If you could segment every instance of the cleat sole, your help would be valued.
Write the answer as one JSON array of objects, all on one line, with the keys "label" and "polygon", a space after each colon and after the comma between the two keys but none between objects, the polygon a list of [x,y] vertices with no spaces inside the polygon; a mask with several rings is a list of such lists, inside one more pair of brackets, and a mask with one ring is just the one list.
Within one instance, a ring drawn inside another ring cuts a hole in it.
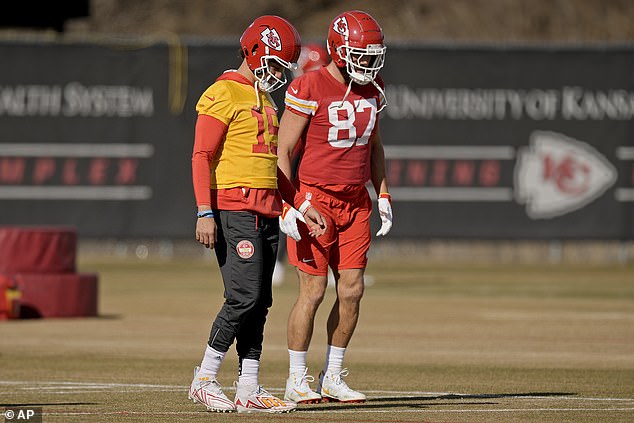
[{"label": "cleat sole", "polygon": [[357,403],[362,403],[366,402],[366,399],[361,399],[343,400],[331,397],[323,396],[322,398],[323,402],[327,403],[330,402],[335,402],[352,404]]},{"label": "cleat sole", "polygon": [[207,408],[206,412],[224,413],[231,413],[237,411],[235,410],[221,409],[211,408]]},{"label": "cleat sole", "polygon": [[297,404],[318,404],[322,402],[322,399],[308,399],[310,400],[296,401]]},{"label": "cleat sole", "polygon": [[261,413],[268,414],[279,414],[290,413],[296,410],[294,409],[290,410],[237,410],[238,413],[243,414],[257,414]]}]

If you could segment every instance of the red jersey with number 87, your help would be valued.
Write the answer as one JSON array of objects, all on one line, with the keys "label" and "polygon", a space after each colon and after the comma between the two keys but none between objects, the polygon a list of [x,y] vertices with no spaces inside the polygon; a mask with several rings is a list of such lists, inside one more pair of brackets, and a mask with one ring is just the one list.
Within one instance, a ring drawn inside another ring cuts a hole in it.
[{"label": "red jersey with number 87", "polygon": [[[365,184],[370,178],[370,150],[369,139],[376,132],[378,117],[377,111],[382,105],[383,98],[373,84],[361,85],[353,83],[350,92],[344,100],[348,85],[337,81],[326,68],[322,67],[317,71],[307,73],[293,80],[286,91],[285,102],[287,110],[310,119],[300,141],[303,145],[304,151],[298,170],[298,179],[304,183],[311,184]],[[376,81],[383,88],[383,83],[379,75]]]}]

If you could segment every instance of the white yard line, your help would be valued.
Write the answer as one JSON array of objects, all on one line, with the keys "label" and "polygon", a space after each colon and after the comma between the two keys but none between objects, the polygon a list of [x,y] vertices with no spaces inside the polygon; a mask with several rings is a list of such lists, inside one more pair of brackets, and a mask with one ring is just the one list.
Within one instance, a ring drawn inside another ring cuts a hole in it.
[{"label": "white yard line", "polygon": [[[79,394],[107,392],[112,393],[147,392],[172,392],[185,391],[190,387],[183,385],[144,384],[109,383],[91,382],[53,381],[14,381],[0,380],[0,395],[19,394],[31,394],[35,390],[46,391],[47,394]],[[624,402],[634,402],[634,398],[610,398],[543,395],[497,394],[474,394],[450,392],[407,391],[369,390],[365,392],[369,399],[379,400],[383,397],[392,397],[400,396],[404,399],[428,396],[430,400],[440,397],[439,399],[471,399],[475,400],[494,399],[502,399],[506,398],[518,400],[553,399],[571,401],[586,401],[609,402],[619,401]],[[279,393],[285,392],[283,388],[267,388],[270,392]],[[233,391],[234,387],[227,387],[225,391]],[[443,398],[449,396],[453,398]]]},{"label": "white yard line", "polygon": [[[333,409],[323,410],[311,410],[307,408],[299,408],[296,412],[300,414],[320,414],[324,413],[331,414],[357,414],[362,413],[387,414],[385,413],[393,414],[397,412],[400,414],[411,413],[494,413],[558,412],[587,411],[606,412],[613,412],[634,411],[632,407],[624,408],[521,408],[499,409],[445,409],[441,410],[419,409],[406,409],[398,410],[390,409],[388,410],[364,409],[361,404],[358,408],[352,409],[337,410]],[[147,412],[141,411],[119,411],[115,412],[43,412],[47,417],[64,416],[99,415],[153,415],[157,416],[164,415],[199,415],[202,411]]]}]

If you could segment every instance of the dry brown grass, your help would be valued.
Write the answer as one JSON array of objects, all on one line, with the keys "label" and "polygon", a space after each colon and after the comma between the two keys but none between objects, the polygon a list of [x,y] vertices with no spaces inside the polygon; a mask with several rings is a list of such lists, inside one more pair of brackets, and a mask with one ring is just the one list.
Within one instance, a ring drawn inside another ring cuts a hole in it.
[{"label": "dry brown grass", "polygon": [[[323,404],[303,407],[291,416],[267,417],[265,421],[372,422],[598,422],[620,422],[634,419],[634,272],[633,266],[427,266],[410,261],[398,262],[376,258],[369,271],[376,283],[366,290],[360,323],[345,360],[351,371],[348,383],[369,394],[369,403],[353,406]],[[141,421],[240,421],[245,417],[210,415],[185,399],[193,365],[199,363],[213,315],[222,301],[217,269],[213,260],[155,262],[82,259],[80,269],[100,272],[100,318],[56,319],[0,323],[0,405],[43,405],[45,422]],[[287,370],[285,320],[295,295],[294,275],[289,272],[285,285],[275,290],[275,301],[267,326],[260,382],[280,395]],[[325,352],[324,320],[334,293],[329,291],[318,322],[308,362],[311,372],[318,374]],[[229,387],[235,378],[237,362],[232,349],[219,377]]]}]

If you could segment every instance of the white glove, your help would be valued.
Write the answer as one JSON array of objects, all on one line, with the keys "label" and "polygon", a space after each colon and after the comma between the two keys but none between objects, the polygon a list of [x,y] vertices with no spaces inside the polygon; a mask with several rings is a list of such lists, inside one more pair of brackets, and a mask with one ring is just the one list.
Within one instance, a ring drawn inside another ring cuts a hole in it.
[{"label": "white glove", "polygon": [[389,194],[381,194],[378,199],[378,204],[379,214],[381,219],[382,225],[380,229],[376,234],[376,236],[382,236],[387,235],[390,230],[391,230],[393,217],[391,203],[391,199]]},{"label": "white glove", "polygon": [[305,223],[305,220],[302,214],[296,209],[292,207],[288,204],[284,202],[282,215],[279,218],[279,226],[281,231],[289,236],[296,241],[301,241],[301,236],[299,232],[297,224],[297,219]]}]

